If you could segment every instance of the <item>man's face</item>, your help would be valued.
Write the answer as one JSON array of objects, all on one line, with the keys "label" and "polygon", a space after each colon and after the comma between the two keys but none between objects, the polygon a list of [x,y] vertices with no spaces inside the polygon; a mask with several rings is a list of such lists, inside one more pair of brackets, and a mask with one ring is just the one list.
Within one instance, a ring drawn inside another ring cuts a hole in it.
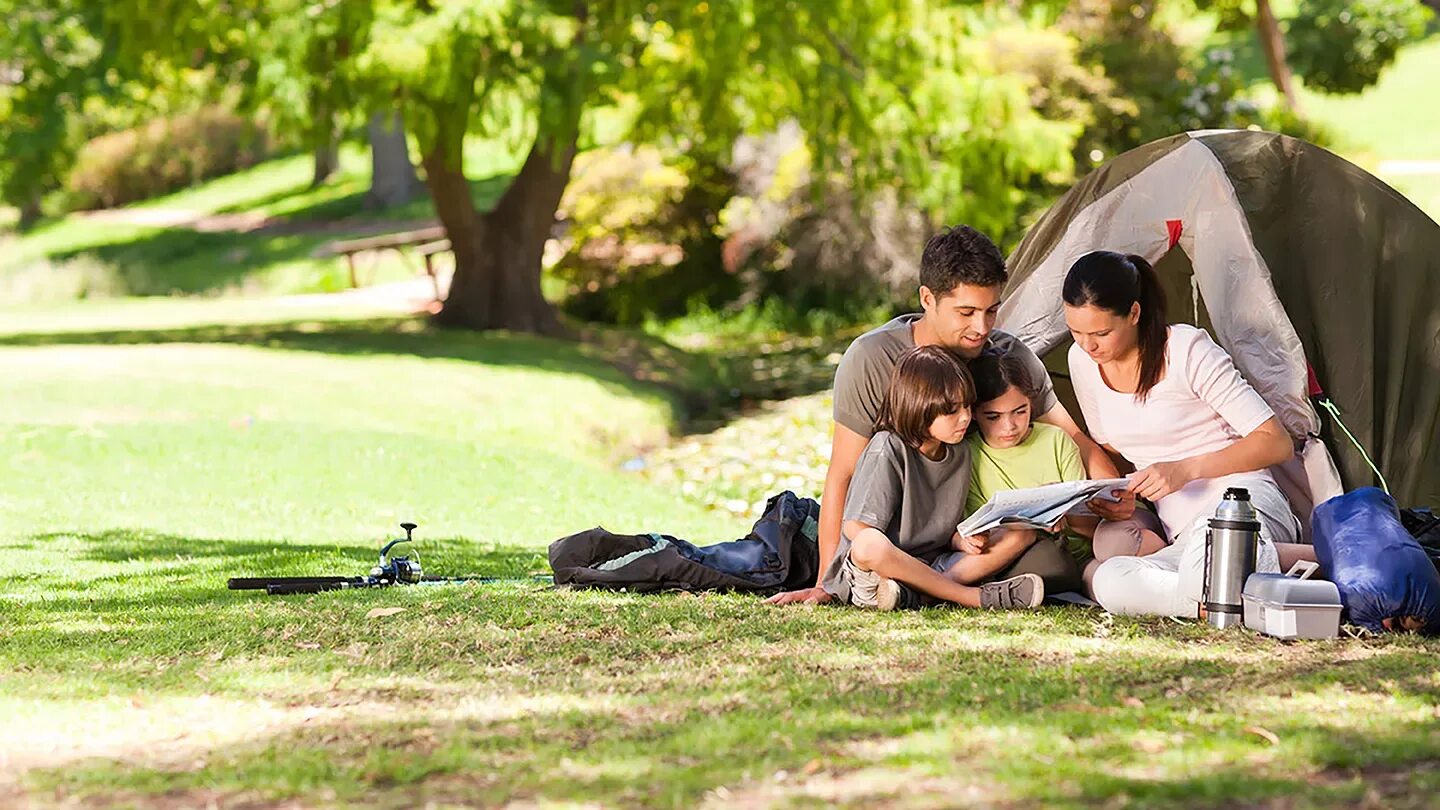
[{"label": "man's face", "polygon": [[973,359],[980,354],[995,323],[1000,301],[1001,286],[985,287],[961,284],[938,298],[926,287],[921,287],[920,294],[922,307],[940,344],[955,351],[967,359]]}]

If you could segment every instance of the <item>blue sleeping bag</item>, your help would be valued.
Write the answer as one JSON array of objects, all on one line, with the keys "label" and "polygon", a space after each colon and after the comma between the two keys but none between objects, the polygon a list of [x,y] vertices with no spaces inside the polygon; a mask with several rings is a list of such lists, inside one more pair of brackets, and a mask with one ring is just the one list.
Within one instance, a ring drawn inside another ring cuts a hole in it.
[{"label": "blue sleeping bag", "polygon": [[1402,525],[1395,500],[1381,490],[1372,486],[1337,496],[1317,506],[1312,515],[1312,535],[1318,561],[1338,587],[1351,623],[1375,632],[1384,632],[1383,620],[1392,619],[1392,630],[1408,627],[1430,635],[1440,633],[1440,574],[1420,545]]}]

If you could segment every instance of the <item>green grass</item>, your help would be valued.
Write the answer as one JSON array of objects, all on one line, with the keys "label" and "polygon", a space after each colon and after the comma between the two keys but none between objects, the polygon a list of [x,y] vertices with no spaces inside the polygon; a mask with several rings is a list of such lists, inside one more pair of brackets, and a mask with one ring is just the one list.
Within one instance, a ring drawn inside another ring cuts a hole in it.
[{"label": "green grass", "polygon": [[[420,523],[420,554],[431,572],[523,576],[543,568],[545,543],[598,522],[616,531],[663,530],[704,542],[741,535],[752,518],[705,505],[709,473],[697,472],[689,495],[669,477],[619,473],[616,464],[663,441],[677,419],[675,390],[633,381],[653,374],[609,334],[582,345],[513,336],[433,332],[415,320],[321,316],[268,320],[231,302],[150,302],[143,312],[120,306],[61,308],[0,329],[0,546],[10,570],[0,586],[0,803],[9,806],[452,806],[520,802],[639,806],[752,805],[1330,807],[1426,807],[1440,784],[1438,644],[1402,637],[1284,645],[1240,631],[1220,637],[1190,623],[1114,619],[1078,608],[1011,616],[947,610],[886,616],[838,608],[773,610],[748,597],[581,593],[513,583],[269,598],[224,590],[228,575],[364,571],[379,540],[407,517]],[[757,480],[792,460],[760,452],[762,441],[824,442],[822,418],[785,408],[755,418],[756,429],[702,438],[735,449]]]}]

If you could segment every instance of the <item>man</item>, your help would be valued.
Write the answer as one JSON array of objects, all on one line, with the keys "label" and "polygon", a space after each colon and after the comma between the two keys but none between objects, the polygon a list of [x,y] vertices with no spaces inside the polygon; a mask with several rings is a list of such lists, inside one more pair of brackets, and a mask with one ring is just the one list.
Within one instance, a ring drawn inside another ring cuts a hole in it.
[{"label": "man", "polygon": [[[839,363],[835,379],[832,452],[821,501],[819,544],[821,577],[840,543],[841,522],[850,482],[860,456],[870,438],[891,372],[900,356],[917,346],[940,344],[970,360],[987,351],[1017,356],[1032,376],[1032,388],[1040,392],[1033,406],[1039,421],[1056,426],[1075,439],[1090,478],[1118,478],[1112,459],[1082,431],[1054,394],[1053,383],[1039,358],[1016,337],[993,328],[1007,276],[1003,258],[993,241],[974,229],[964,225],[935,234],[925,245],[920,264],[920,300],[923,313],[904,315],[855,339]],[[832,599],[816,581],[816,587],[776,595],[767,601],[780,605],[796,602],[823,603]],[[1133,507],[1133,500],[1112,507],[1099,499],[1090,505],[1102,518],[1123,519]]]}]

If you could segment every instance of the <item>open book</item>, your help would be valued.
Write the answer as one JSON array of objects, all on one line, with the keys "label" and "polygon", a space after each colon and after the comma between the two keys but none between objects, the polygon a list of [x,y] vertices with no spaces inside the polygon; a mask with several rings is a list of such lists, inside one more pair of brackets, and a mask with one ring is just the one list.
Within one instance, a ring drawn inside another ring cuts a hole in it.
[{"label": "open book", "polygon": [[959,524],[957,530],[961,536],[980,534],[999,526],[1047,530],[1067,513],[1091,514],[1083,505],[1096,496],[1113,501],[1118,501],[1111,490],[1128,488],[1129,482],[1126,478],[1064,482],[1033,488],[998,492],[984,505]]}]

